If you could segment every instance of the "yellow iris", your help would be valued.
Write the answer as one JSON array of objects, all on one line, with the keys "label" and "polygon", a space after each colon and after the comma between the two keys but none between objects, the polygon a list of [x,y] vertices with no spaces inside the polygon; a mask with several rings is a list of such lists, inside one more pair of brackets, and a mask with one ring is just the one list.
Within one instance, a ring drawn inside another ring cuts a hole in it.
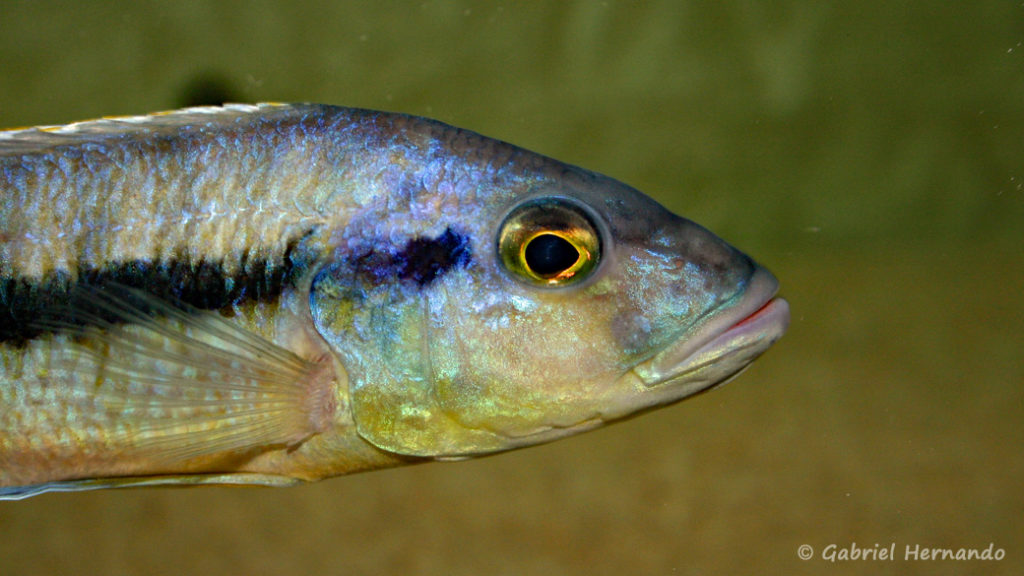
[{"label": "yellow iris", "polygon": [[561,199],[552,198],[531,201],[513,210],[502,224],[498,240],[499,255],[505,268],[515,276],[532,284],[555,287],[565,286],[577,283],[590,276],[600,261],[601,245],[598,233],[591,221],[581,208]]}]

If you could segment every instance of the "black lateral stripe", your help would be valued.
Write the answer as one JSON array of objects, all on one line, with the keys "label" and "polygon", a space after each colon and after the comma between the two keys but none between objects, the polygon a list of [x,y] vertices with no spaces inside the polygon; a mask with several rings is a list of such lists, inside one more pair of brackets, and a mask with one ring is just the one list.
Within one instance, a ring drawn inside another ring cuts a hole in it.
[{"label": "black lateral stripe", "polygon": [[75,314],[75,309],[80,303],[73,297],[78,289],[100,289],[107,285],[136,289],[175,305],[204,310],[218,310],[249,302],[270,302],[276,300],[286,289],[294,287],[308,268],[311,260],[298,248],[300,241],[291,242],[281,261],[251,260],[243,262],[238,272],[229,275],[223,263],[205,261],[191,262],[187,259],[153,262],[140,260],[112,263],[99,268],[82,268],[74,281],[65,270],[50,274],[39,280],[30,280],[23,277],[0,278],[0,343],[21,346],[31,339],[52,331],[51,322],[42,323],[39,319],[47,319],[69,327],[85,327],[97,321],[119,323],[122,317],[94,308],[83,310],[81,315]]},{"label": "black lateral stripe", "polygon": [[368,251],[353,259],[352,266],[358,278],[373,285],[381,284],[393,278],[412,283],[420,287],[427,286],[454,267],[466,267],[471,261],[471,254],[469,238],[447,227],[444,232],[436,238],[418,237],[411,240],[403,247],[397,250],[378,247]]}]

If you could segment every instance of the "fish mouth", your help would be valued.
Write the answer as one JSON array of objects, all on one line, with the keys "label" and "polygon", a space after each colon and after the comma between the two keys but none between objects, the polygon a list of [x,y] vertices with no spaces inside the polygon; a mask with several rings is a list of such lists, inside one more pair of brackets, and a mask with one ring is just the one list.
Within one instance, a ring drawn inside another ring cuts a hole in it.
[{"label": "fish mouth", "polygon": [[632,372],[642,383],[644,387],[662,397],[658,403],[674,401],[722,384],[737,375],[781,337],[787,329],[789,320],[789,306],[786,300],[775,296],[779,283],[770,272],[758,266],[751,276],[743,293],[735,304],[715,310],[697,330],[663,350],[646,362],[635,367]]}]

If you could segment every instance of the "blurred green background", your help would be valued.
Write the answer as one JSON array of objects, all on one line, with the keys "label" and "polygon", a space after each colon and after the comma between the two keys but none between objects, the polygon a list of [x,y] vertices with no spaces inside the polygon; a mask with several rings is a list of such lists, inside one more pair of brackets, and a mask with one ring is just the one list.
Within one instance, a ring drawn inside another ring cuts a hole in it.
[{"label": "blurred green background", "polygon": [[[424,114],[623,179],[723,236],[776,272],[794,313],[789,335],[733,384],[674,407],[576,438],[487,459],[376,472],[288,490],[151,490],[51,496],[0,505],[0,574],[725,574],[1020,574],[1024,569],[1024,103],[1024,5],[1007,0],[897,3],[884,1],[446,2],[0,2],[0,127],[55,124],[101,116],[144,113],[202,101],[311,101]],[[985,548],[1005,549],[1002,562],[905,561],[904,547]],[[854,545],[896,547],[898,560],[829,563],[820,556],[827,545]],[[813,546],[814,559],[798,559],[801,544]]]}]

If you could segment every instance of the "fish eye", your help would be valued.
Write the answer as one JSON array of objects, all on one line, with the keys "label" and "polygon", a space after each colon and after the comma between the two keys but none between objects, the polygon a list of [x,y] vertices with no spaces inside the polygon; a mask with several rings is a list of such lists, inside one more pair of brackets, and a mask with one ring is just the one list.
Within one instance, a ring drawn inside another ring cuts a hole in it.
[{"label": "fish eye", "polygon": [[601,242],[597,229],[585,211],[575,204],[560,198],[546,198],[527,202],[514,209],[503,221],[498,238],[498,250],[502,264],[513,276],[535,285],[553,287],[565,286],[577,283],[589,277],[596,268],[601,259]]}]

